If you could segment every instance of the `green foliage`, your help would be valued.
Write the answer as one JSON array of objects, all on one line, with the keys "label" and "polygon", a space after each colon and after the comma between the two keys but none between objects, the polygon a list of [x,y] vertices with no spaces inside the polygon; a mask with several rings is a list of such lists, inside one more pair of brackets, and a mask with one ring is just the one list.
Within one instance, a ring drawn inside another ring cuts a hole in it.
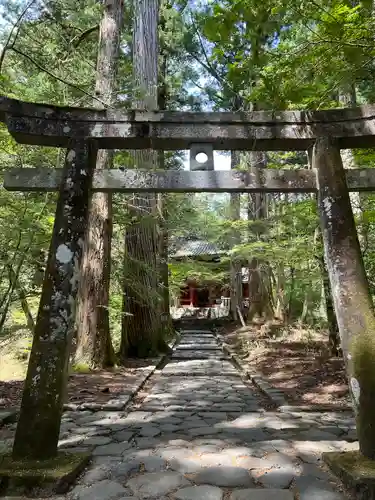
[{"label": "green foliage", "polygon": [[[374,22],[371,2],[271,0],[215,0],[196,2],[162,0],[160,15],[160,86],[164,89],[165,107],[174,110],[218,109],[223,110],[258,108],[271,110],[292,108],[311,109],[343,106],[355,94],[358,103],[375,102],[374,67]],[[175,295],[187,276],[203,281],[229,283],[229,259],[238,258],[245,262],[254,257],[270,263],[275,281],[279,269],[285,269],[285,294],[296,314],[301,310],[307,294],[315,315],[320,303],[321,277],[317,257],[322,255],[321,245],[316,235],[318,225],[315,200],[307,195],[269,196],[269,214],[266,220],[247,220],[247,197],[242,196],[241,220],[230,222],[229,195],[170,194],[166,198],[170,247],[179,238],[200,238],[216,243],[227,252],[220,265],[189,261],[182,264],[170,263],[170,292]],[[0,93],[25,100],[47,102],[64,105],[91,106],[96,99],[93,95],[98,35],[97,27],[101,14],[101,4],[95,0],[75,0],[37,1],[20,17],[25,5],[22,0],[0,0],[0,11],[7,13],[0,28],[0,44],[6,48],[0,74]],[[0,319],[18,297],[10,276],[9,264],[16,272],[29,300],[39,293],[54,217],[56,195],[9,193],[2,189],[0,193],[0,222],[3,237],[0,246]],[[113,219],[114,223],[110,314],[115,344],[119,341],[121,318],[124,233],[130,222],[127,209],[132,197],[115,194],[113,198]],[[18,145],[0,125],[0,160],[2,169],[43,166],[53,168],[62,166],[65,152],[54,149]],[[126,0],[117,85],[117,108],[130,108],[132,94],[131,39],[131,2]],[[361,196],[361,209],[356,215],[369,279],[375,291],[375,196]],[[299,169],[307,166],[307,156],[302,152],[272,152],[267,155],[267,168]],[[374,150],[356,150],[354,155],[356,167],[373,168],[375,161]],[[182,169],[184,152],[165,152],[165,168]],[[115,167],[137,168],[129,151],[122,151],[115,154]],[[135,276],[131,284],[146,302],[159,300],[147,290],[140,290]],[[241,234],[241,244],[232,245],[233,230]],[[239,168],[248,168],[248,156],[241,159]]]}]

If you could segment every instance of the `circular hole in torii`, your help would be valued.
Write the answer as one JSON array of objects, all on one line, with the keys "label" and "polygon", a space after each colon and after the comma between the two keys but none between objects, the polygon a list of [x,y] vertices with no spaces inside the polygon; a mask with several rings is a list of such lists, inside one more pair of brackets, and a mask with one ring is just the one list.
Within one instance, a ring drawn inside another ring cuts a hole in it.
[{"label": "circular hole in torii", "polygon": [[195,159],[198,163],[202,164],[206,163],[208,159],[208,155],[206,153],[202,152],[196,154]]}]

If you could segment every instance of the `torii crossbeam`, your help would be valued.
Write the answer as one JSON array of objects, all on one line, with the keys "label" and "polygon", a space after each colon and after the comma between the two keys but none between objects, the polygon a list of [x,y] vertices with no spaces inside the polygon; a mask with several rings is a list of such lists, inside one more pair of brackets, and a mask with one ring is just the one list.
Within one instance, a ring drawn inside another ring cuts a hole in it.
[{"label": "torii crossbeam", "polygon": [[215,150],[243,150],[278,151],[305,150],[314,145],[316,138],[327,137],[335,138],[339,148],[371,147],[375,146],[375,105],[349,109],[335,109],[323,111],[293,111],[219,112],[205,113],[158,111],[153,112],[137,111],[98,110],[27,103],[0,96],[0,120],[6,123],[9,131],[17,141],[26,144],[46,146],[67,147],[75,140],[94,140],[98,148],[109,149],[144,149],[149,148],[163,150],[189,149],[192,143],[210,143]]}]

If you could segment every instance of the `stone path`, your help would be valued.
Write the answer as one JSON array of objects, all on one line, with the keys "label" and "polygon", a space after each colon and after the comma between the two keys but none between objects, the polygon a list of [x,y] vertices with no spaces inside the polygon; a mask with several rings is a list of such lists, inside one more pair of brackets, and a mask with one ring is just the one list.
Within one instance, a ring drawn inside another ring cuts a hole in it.
[{"label": "stone path", "polygon": [[60,447],[70,449],[92,449],[93,463],[66,497],[70,500],[134,500],[146,498],[178,500],[341,500],[345,498],[334,478],[319,464],[322,451],[356,448],[353,416],[349,413],[280,413],[262,410],[260,399],[252,386],[244,382],[221,348],[214,334],[206,330],[185,330],[166,367],[154,373],[149,382],[147,394],[126,413],[113,411],[72,411],[64,413],[61,435]]}]

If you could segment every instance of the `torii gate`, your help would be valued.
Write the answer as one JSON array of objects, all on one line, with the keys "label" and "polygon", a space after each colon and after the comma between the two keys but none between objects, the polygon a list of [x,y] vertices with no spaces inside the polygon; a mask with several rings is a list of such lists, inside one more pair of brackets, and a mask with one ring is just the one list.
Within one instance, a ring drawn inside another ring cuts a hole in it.
[{"label": "torii gate", "polygon": [[[357,425],[361,453],[370,458],[375,459],[375,324],[372,303],[357,236],[348,191],[375,191],[375,169],[344,171],[339,148],[375,147],[375,106],[323,111],[297,111],[217,113],[153,112],[82,109],[27,103],[0,96],[0,119],[18,143],[68,148],[63,170],[37,169],[15,169],[5,174],[5,189],[21,191],[59,191],[54,230],[46,272],[13,452],[15,458],[47,459],[56,456],[74,319],[74,304],[77,292],[83,240],[91,191],[144,192],[317,192],[324,247],[352,398],[357,414]],[[194,154],[200,151],[208,152],[208,170],[184,172],[124,170],[95,171],[96,150],[100,148],[176,150],[193,148]],[[212,150],[307,150],[313,147],[312,170],[275,170],[222,172],[213,170]]]}]

